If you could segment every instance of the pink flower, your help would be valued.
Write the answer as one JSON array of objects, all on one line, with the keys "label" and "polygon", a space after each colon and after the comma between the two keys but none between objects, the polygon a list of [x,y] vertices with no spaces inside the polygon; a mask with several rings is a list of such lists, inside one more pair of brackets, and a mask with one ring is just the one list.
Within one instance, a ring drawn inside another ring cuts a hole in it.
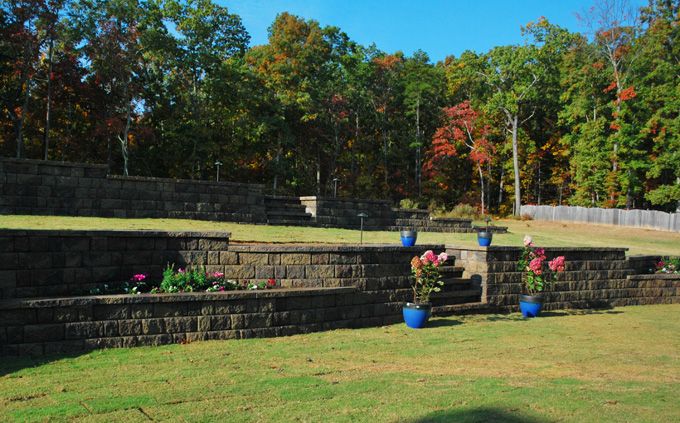
[{"label": "pink flower", "polygon": [[543,260],[539,258],[534,258],[529,264],[529,269],[535,273],[535,274],[540,275],[541,273]]},{"label": "pink flower", "polygon": [[224,273],[220,272],[215,272],[211,275],[216,278],[220,278],[224,277]]},{"label": "pink flower", "polygon": [[536,248],[533,252],[533,254],[537,257],[542,259],[540,260],[544,260],[546,259],[545,250],[542,248]]},{"label": "pink flower", "polygon": [[434,263],[438,260],[437,257],[432,250],[427,250],[421,257],[421,261],[426,265],[430,263]]},{"label": "pink flower", "polygon": [[447,253],[443,252],[442,252],[438,255],[438,259],[440,263],[446,262],[448,260],[448,256]]},{"label": "pink flower", "polygon": [[529,247],[529,246],[533,245],[532,237],[528,235],[525,235],[523,242],[525,247]]},{"label": "pink flower", "polygon": [[185,273],[184,269],[183,268],[179,268],[178,271],[178,273]]},{"label": "pink flower", "polygon": [[553,271],[556,272],[563,272],[565,269],[565,257],[563,256],[559,256],[554,259],[548,263],[549,268]]},{"label": "pink flower", "polygon": [[133,275],[132,280],[132,281],[139,282],[140,282],[146,279],[147,275],[148,274],[142,273],[141,274],[137,274]]}]

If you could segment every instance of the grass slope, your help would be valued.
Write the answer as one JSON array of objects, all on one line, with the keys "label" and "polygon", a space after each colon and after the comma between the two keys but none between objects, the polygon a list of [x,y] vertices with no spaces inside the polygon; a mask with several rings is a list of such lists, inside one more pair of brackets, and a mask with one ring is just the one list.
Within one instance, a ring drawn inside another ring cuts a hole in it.
[{"label": "grass slope", "polygon": [[[35,229],[148,229],[171,230],[225,231],[232,232],[232,241],[339,243],[358,243],[360,236],[359,231],[352,230],[273,226],[173,219],[125,219],[47,216],[0,216],[0,228]],[[537,221],[500,220],[496,224],[509,227],[510,234],[495,234],[494,245],[511,245],[520,246],[524,234],[531,234],[540,246],[579,246],[628,247],[630,254],[647,254],[680,255],[680,233],[602,225]],[[476,245],[476,234],[457,234],[419,233],[418,243],[440,243],[469,246]],[[372,232],[364,232],[364,243],[398,243],[398,235],[393,232]]]},{"label": "grass slope", "polygon": [[149,420],[258,422],[317,421],[407,422],[490,421],[528,422],[551,421],[595,422],[600,421],[631,421],[680,422],[680,305],[664,305],[586,312],[554,312],[537,319],[525,320],[516,315],[484,315],[437,319],[425,330],[408,330],[403,324],[359,330],[343,330],[282,338],[200,342],[190,344],[96,351],[83,355],[36,363],[26,359],[3,359],[0,363],[0,421],[72,420],[85,421],[144,421]]}]

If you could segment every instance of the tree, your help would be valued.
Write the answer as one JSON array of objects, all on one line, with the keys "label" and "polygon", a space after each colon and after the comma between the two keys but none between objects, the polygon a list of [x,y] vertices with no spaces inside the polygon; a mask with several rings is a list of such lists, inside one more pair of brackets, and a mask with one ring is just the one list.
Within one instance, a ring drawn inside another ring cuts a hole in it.
[{"label": "tree", "polygon": [[541,77],[543,70],[537,59],[537,48],[531,44],[524,46],[517,46],[497,47],[491,50],[486,58],[485,67],[480,73],[492,88],[493,92],[487,106],[492,110],[499,110],[504,114],[506,128],[511,136],[514,179],[514,213],[519,216],[521,204],[521,198],[518,137],[521,126],[533,117],[536,109],[534,103],[538,96],[537,84]]},{"label": "tree", "polygon": [[436,166],[436,162],[445,158],[459,155],[461,147],[469,150],[468,157],[475,165],[478,172],[480,184],[480,197],[481,213],[485,215],[485,190],[483,164],[490,162],[495,152],[495,148],[488,139],[491,129],[488,125],[480,124],[481,119],[479,113],[472,108],[468,100],[457,105],[444,109],[445,125],[437,129],[433,137],[431,154],[428,165],[429,169]]}]

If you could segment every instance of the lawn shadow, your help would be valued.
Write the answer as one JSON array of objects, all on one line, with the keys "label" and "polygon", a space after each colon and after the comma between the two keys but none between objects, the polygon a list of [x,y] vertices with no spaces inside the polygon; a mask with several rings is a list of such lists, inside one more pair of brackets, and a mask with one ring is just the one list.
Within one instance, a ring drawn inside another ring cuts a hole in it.
[{"label": "lawn shadow", "polygon": [[0,357],[0,377],[4,377],[20,371],[27,368],[39,367],[40,366],[64,359],[73,358],[90,353],[93,350],[83,350],[78,352],[57,354],[38,356],[4,356]]},{"label": "lawn shadow", "polygon": [[568,316],[587,315],[617,314],[623,314],[623,311],[606,309],[568,309],[564,310],[555,310],[545,311],[541,312],[541,316],[548,317]]},{"label": "lawn shadow", "polygon": [[440,411],[432,413],[422,418],[409,421],[411,423],[430,423],[459,422],[463,423],[482,422],[524,423],[541,423],[549,421],[535,418],[495,408],[480,407],[482,408]]},{"label": "lawn shadow", "polygon": [[444,318],[438,318],[433,320],[429,320],[426,325],[425,328],[447,327],[451,326],[455,326],[463,324],[461,321],[451,319],[450,317],[446,317]]}]

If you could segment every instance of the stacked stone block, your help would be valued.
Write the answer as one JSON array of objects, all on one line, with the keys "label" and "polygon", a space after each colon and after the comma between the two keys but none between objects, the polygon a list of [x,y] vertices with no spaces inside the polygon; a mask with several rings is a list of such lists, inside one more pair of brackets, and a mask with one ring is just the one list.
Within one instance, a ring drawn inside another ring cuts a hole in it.
[{"label": "stacked stone block", "polygon": [[105,284],[113,286],[129,280],[135,273],[148,273],[150,278],[158,281],[167,263],[182,266],[192,263],[207,263],[208,252],[227,250],[229,233],[168,232],[158,231],[87,231],[47,230],[0,230],[0,299],[15,298],[64,296],[88,294],[92,289],[103,289]]},{"label": "stacked stone block", "polygon": [[[582,308],[605,307],[644,304],[657,304],[678,301],[678,292],[675,288],[660,284],[641,283],[637,277],[633,277],[637,272],[626,257],[624,248],[546,248],[546,255],[551,258],[560,255],[565,256],[567,261],[565,272],[558,275],[558,279],[546,294],[545,309]],[[462,248],[448,247],[448,252],[456,257],[459,263],[465,267],[464,276],[479,280],[483,290],[482,296],[490,308],[500,311],[516,311],[518,307],[519,295],[523,293],[522,272],[517,270],[517,263],[522,249],[515,247]]]},{"label": "stacked stone block", "polygon": [[288,335],[341,328],[350,328],[395,323],[395,318],[388,315],[385,308],[375,304],[367,304],[354,287],[341,288],[250,291],[216,293],[122,296],[100,296],[34,300],[13,300],[0,303],[0,355],[36,355],[69,353],[98,348],[129,347],[143,345],[156,345],[204,340],[216,340]]},{"label": "stacked stone block", "polygon": [[139,177],[107,176],[107,166],[30,160],[0,159],[0,214],[57,215],[133,218],[180,218],[260,223],[266,220],[264,198],[261,185]]}]

